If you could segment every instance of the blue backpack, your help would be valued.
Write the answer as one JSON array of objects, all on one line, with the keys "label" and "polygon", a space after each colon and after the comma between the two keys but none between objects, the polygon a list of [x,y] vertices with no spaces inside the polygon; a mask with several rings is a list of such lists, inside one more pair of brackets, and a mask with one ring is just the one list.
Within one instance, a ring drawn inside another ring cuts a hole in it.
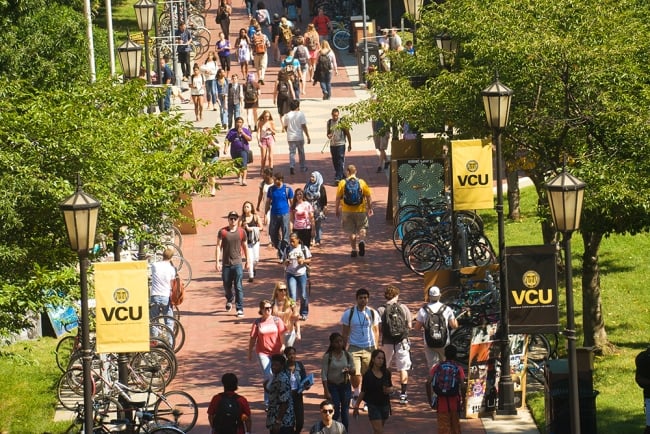
[{"label": "blue backpack", "polygon": [[460,371],[457,365],[450,361],[444,361],[437,365],[435,369],[432,384],[433,391],[439,396],[458,396],[460,391]]},{"label": "blue backpack", "polygon": [[361,185],[359,180],[355,177],[351,177],[345,180],[343,200],[346,205],[355,206],[360,205],[363,201],[363,193]]}]

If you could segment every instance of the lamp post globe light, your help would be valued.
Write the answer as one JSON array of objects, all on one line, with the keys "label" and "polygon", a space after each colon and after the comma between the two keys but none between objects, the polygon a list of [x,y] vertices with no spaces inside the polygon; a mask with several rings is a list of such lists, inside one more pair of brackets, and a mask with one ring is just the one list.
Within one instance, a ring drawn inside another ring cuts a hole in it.
[{"label": "lamp post globe light", "polygon": [[548,200],[551,210],[552,217],[556,230],[563,233],[563,241],[565,252],[565,283],[566,297],[567,327],[564,333],[567,339],[569,375],[569,393],[571,424],[571,433],[581,433],[580,420],[580,407],[577,362],[575,322],[572,285],[572,270],[571,239],[572,233],[578,229],[580,225],[581,215],[584,195],[585,183],[563,170],[561,174],[552,179],[546,184]]},{"label": "lamp post globe light", "polygon": [[131,79],[139,76],[142,54],[142,47],[130,39],[130,36],[127,31],[127,40],[117,48],[118,55],[125,79]]},{"label": "lamp post globe light", "polygon": [[61,203],[59,207],[63,215],[71,248],[78,253],[80,268],[82,350],[83,385],[84,419],[84,433],[89,434],[93,433],[93,406],[91,368],[92,354],[89,335],[89,318],[87,272],[88,251],[93,247],[95,236],[98,214],[101,204],[91,196],[83,192],[80,181],[78,179],[76,192]]},{"label": "lamp post globe light", "polygon": [[499,265],[500,287],[500,308],[501,370],[498,390],[499,394],[497,414],[506,415],[513,415],[517,414],[514,402],[514,384],[512,380],[510,368],[509,324],[508,313],[509,297],[505,266],[505,245],[502,177],[503,159],[501,145],[501,133],[508,124],[510,107],[513,91],[499,81],[498,73],[495,73],[495,79],[493,83],[481,92],[488,124],[493,130],[493,142],[496,147],[496,171],[497,201],[496,208],[498,224]]},{"label": "lamp post globe light", "polygon": [[419,20],[420,14],[423,4],[423,0],[403,0],[405,9],[408,14],[411,18],[413,22],[413,45],[417,51],[416,42],[416,31],[417,21]]},{"label": "lamp post globe light", "polygon": [[439,55],[440,63],[441,67],[445,68],[450,72],[453,62],[447,61],[446,54],[450,54],[455,55],[458,50],[458,41],[453,38],[449,33],[445,31],[437,35],[435,39],[436,41],[437,48],[441,51]]},{"label": "lamp post globe light", "polygon": [[151,84],[149,41],[148,33],[151,29],[153,25],[156,6],[154,3],[149,0],[140,0],[134,4],[134,8],[139,29],[143,32],[144,40],[145,63],[147,84]]}]

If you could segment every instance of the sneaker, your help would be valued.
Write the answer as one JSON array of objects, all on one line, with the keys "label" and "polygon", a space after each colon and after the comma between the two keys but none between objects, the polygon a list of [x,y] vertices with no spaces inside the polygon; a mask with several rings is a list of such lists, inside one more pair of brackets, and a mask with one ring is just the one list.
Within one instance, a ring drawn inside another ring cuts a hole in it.
[{"label": "sneaker", "polygon": [[351,257],[357,257],[357,252],[356,250],[352,250],[351,253]]},{"label": "sneaker", "polygon": [[260,85],[264,85],[264,80],[262,79],[260,79],[259,82]]},{"label": "sneaker", "polygon": [[308,168],[306,167],[302,167],[301,170],[303,172],[307,172],[308,170]]},{"label": "sneaker", "polygon": [[290,175],[294,175],[295,174],[295,170],[292,166],[290,169]]},{"label": "sneaker", "polygon": [[368,407],[365,403],[363,407],[362,406],[362,411],[366,412],[368,411]]},{"label": "sneaker", "polygon": [[356,406],[357,398],[358,400],[358,395],[354,395],[351,399],[350,406],[350,408],[354,408]]},{"label": "sneaker", "polygon": [[243,310],[237,310],[236,316],[239,318],[240,318],[244,317],[244,313]]},{"label": "sneaker", "polygon": [[254,282],[254,278],[253,277],[249,277],[248,280],[249,284],[250,283]]},{"label": "sneaker", "polygon": [[365,256],[365,241],[360,241],[358,244],[359,252],[359,256]]},{"label": "sneaker", "polygon": [[405,394],[401,394],[400,397],[399,403],[402,405],[406,405],[408,402],[407,395]]},{"label": "sneaker", "polygon": [[231,302],[227,302],[225,308],[227,312],[230,312],[232,309],[232,304]]},{"label": "sneaker", "polygon": [[384,169],[386,169],[390,168],[390,161],[386,161],[384,164]]},{"label": "sneaker", "polygon": [[377,173],[381,173],[383,171],[382,167],[377,167],[376,173],[377,171]]},{"label": "sneaker", "polygon": [[303,321],[307,321],[307,315],[304,314],[300,316],[300,320]]}]

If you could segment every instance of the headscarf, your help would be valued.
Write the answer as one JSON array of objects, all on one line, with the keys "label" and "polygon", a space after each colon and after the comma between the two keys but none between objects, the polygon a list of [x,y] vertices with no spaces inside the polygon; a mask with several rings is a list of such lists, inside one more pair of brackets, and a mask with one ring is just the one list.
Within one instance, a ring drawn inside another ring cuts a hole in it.
[{"label": "headscarf", "polygon": [[323,178],[319,171],[315,171],[310,174],[316,181],[312,183],[311,178],[307,183],[304,188],[305,198],[309,201],[317,201],[320,197],[320,190],[323,183]]}]

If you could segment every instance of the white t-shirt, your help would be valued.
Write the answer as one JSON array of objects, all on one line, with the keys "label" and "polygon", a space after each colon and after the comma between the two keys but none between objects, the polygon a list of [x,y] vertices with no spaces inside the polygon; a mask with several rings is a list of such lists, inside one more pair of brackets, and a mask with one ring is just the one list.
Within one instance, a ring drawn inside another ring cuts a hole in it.
[{"label": "white t-shirt", "polygon": [[[455,319],[455,315],[453,309],[445,305],[445,309],[442,313],[446,321],[448,332],[449,330],[449,323],[450,319]],[[416,320],[423,325],[426,324],[428,314],[424,307],[419,309],[419,310],[416,316]],[[436,313],[440,309],[443,304],[439,301],[431,303],[427,305],[432,312]],[[448,333],[447,341],[446,345],[449,345],[450,341],[450,333]],[[427,331],[423,329],[424,333]]]},{"label": "white t-shirt", "polygon": [[303,112],[298,110],[292,110],[285,115],[283,119],[283,124],[286,130],[287,137],[287,141],[300,141],[304,140],[302,125],[306,125],[306,120],[305,116]]},{"label": "white t-shirt", "polygon": [[151,296],[158,296],[169,297],[171,292],[171,281],[176,277],[176,271],[170,261],[160,261],[151,265],[151,291],[150,289]]},{"label": "white t-shirt", "polygon": [[[349,344],[359,347],[364,348],[374,347],[375,343],[372,328],[380,323],[380,314],[375,310],[366,306],[364,311],[359,311],[357,306],[353,306],[355,307],[345,310],[341,319],[341,324],[345,325],[350,327]],[[350,315],[350,309],[354,309],[351,316]]]}]

